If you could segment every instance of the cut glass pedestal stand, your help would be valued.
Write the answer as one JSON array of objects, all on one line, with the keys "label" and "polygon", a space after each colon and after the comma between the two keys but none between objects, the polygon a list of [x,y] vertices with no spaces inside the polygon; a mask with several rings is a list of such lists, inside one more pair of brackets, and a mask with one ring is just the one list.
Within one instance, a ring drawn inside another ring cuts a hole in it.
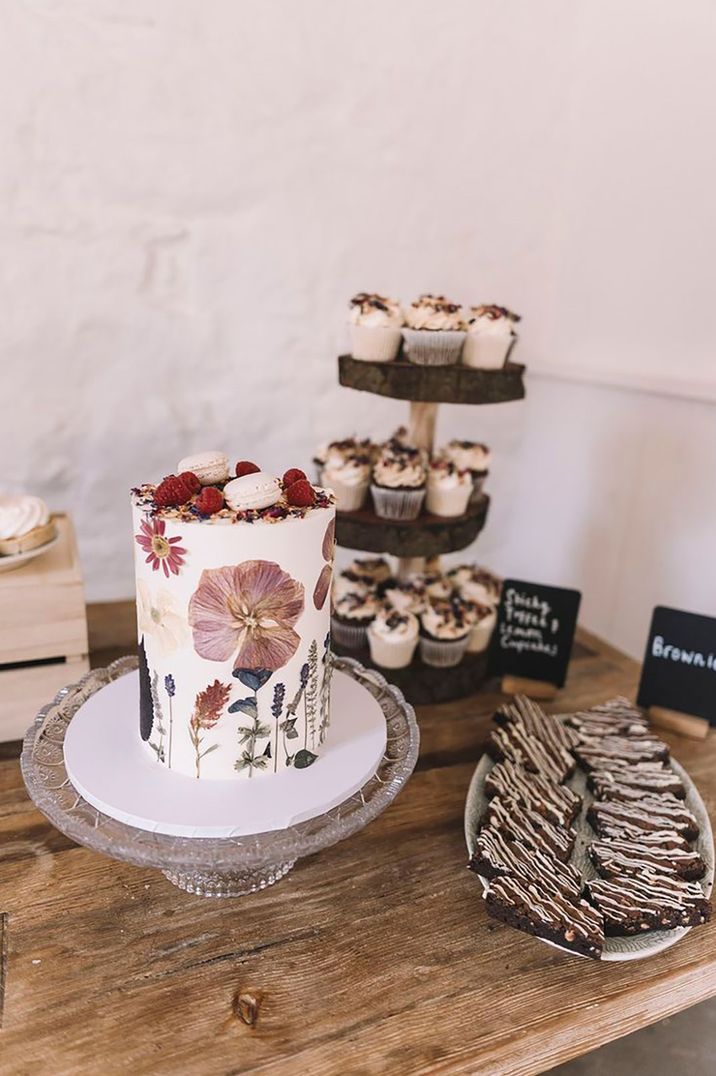
[{"label": "cut glass pedestal stand", "polygon": [[78,708],[111,681],[137,668],[137,658],[125,657],[106,668],[93,670],[78,683],[64,688],[52,702],[40,712],[25,736],[21,761],[23,778],[35,806],[65,835],[88,848],[135,865],[160,869],[173,884],[188,892],[204,896],[237,896],[261,890],[284,877],[300,857],[311,855],[355,833],[375,818],[391,803],[413,771],[418,755],[419,734],[414,712],[399,690],[387,683],[383,676],[351,659],[334,657],[334,668],[357,680],[377,701],[385,717],[387,740],[385,752],[376,772],[359,791],[328,812],[282,830],[232,838],[196,838],[168,836],[136,828],[109,817],[87,803],[71,785],[64,764],[63,744],[66,731]]}]

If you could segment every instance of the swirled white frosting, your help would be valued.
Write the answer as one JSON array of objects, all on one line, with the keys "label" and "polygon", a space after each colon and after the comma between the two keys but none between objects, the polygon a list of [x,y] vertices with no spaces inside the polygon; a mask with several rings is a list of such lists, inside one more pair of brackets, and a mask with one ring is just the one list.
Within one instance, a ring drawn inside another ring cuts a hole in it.
[{"label": "swirled white frosting", "polygon": [[433,602],[421,615],[421,623],[424,631],[433,638],[444,640],[452,640],[463,639],[468,635],[470,628],[462,603],[452,601]]},{"label": "swirled white frosting", "polygon": [[21,537],[35,528],[46,524],[49,519],[49,511],[44,501],[34,496],[22,494],[18,495],[0,495],[0,539],[8,539]]},{"label": "swirled white frosting", "polygon": [[494,606],[499,600],[501,589],[501,580],[486,569],[473,565],[462,565],[448,571],[448,577],[457,589],[461,597],[468,601],[488,606]]},{"label": "swirled white frosting", "polygon": [[393,439],[383,446],[373,471],[373,479],[377,485],[392,489],[405,488],[417,489],[425,485],[426,471],[426,461],[425,454],[420,450],[406,445]]},{"label": "swirled white frosting", "polygon": [[393,580],[385,587],[385,599],[392,608],[401,613],[420,613],[426,604],[425,584],[421,575],[417,574],[406,578],[398,580]]},{"label": "swirled white frosting", "polygon": [[427,481],[427,487],[447,491],[461,488],[465,489],[472,488],[472,478],[469,470],[462,470],[454,463],[448,460],[437,459],[432,461],[428,472]]},{"label": "swirled white frosting", "polygon": [[507,309],[493,304],[488,304],[470,308],[466,313],[466,328],[469,333],[498,337],[509,337],[518,335],[514,327],[521,318]]},{"label": "swirled white frosting", "polygon": [[330,489],[334,483],[355,487],[368,484],[370,476],[370,464],[361,457],[348,457],[342,458],[332,457],[323,468],[322,477],[323,484]]},{"label": "swirled white frosting", "polygon": [[361,594],[353,591],[343,595],[334,601],[334,613],[339,619],[361,623],[372,621],[376,614],[378,607],[378,601],[372,593]]},{"label": "swirled white frosting", "polygon": [[354,573],[357,576],[373,584],[378,584],[384,582],[390,578],[391,574],[390,564],[382,557],[364,557],[362,558],[355,558],[349,565],[347,571]]},{"label": "swirled white frosting", "polygon": [[256,510],[270,506],[276,503],[281,497],[281,488],[278,479],[273,476],[263,472],[257,472],[232,479],[224,488],[224,496],[227,504],[235,511]]},{"label": "swirled white frosting", "polygon": [[400,328],[404,323],[404,316],[400,303],[394,299],[371,293],[359,293],[350,300],[349,323],[374,328]]},{"label": "swirled white frosting", "polygon": [[453,439],[441,450],[440,455],[455,464],[459,470],[466,470],[480,472],[485,472],[489,470],[491,459],[490,451],[487,445],[475,442]]},{"label": "swirled white frosting", "polygon": [[418,620],[414,615],[397,611],[393,608],[380,608],[370,628],[371,633],[378,637],[393,642],[413,640],[417,638],[419,630]]},{"label": "swirled white frosting", "polygon": [[446,330],[464,330],[462,307],[449,301],[443,296],[423,294],[405,310],[405,321],[407,326],[413,329],[437,331]]}]

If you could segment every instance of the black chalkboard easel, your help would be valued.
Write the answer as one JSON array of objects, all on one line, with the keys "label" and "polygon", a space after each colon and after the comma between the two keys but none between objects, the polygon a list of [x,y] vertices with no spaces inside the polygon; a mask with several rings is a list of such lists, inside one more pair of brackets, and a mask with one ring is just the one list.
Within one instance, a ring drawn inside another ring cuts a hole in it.
[{"label": "black chalkboard easel", "polygon": [[535,698],[551,699],[565,682],[576,626],[581,596],[579,591],[508,578],[503,584],[496,628],[493,637],[490,658],[491,672],[502,677],[502,690],[509,694],[523,693]]},{"label": "black chalkboard easel", "polygon": [[716,618],[657,605],[654,610],[647,641],[637,701],[640,706],[647,708],[653,723],[691,737],[703,739],[716,724]]}]

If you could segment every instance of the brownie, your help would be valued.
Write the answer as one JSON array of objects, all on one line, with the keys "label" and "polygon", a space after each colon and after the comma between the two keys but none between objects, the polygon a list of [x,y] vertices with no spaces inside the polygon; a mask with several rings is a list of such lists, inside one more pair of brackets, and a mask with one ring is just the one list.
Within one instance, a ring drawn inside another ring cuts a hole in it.
[{"label": "brownie", "polygon": [[632,737],[649,735],[649,723],[645,714],[622,698],[588,710],[568,715],[564,720],[567,725],[585,736],[595,736],[614,735]]},{"label": "brownie", "polygon": [[480,831],[469,866],[472,870],[488,879],[509,875],[522,878],[534,884],[546,883],[567,895],[578,898],[583,888],[581,875],[575,868],[542,851],[527,847],[520,842],[508,839],[498,830],[487,826]]},{"label": "brownie", "polygon": [[508,796],[494,798],[490,801],[482,823],[483,828],[488,826],[510,840],[517,840],[526,847],[544,852],[554,858],[567,862],[573,850],[576,836],[574,830],[553,824],[540,814],[524,806],[516,800]]},{"label": "brownie", "polygon": [[542,775],[555,783],[561,783],[575,771],[575,762],[570,752],[560,745],[553,745],[537,739],[527,733],[522,725],[509,724],[498,728],[491,733],[487,746],[488,753],[497,761],[508,760],[521,765],[531,772]]},{"label": "brownie", "polygon": [[605,769],[617,763],[627,766],[647,761],[666,761],[669,756],[669,748],[664,742],[652,737],[631,738],[620,736],[604,736],[580,739],[579,743],[574,749],[574,753],[582,766],[589,771],[593,769]]},{"label": "brownie", "polygon": [[607,769],[595,769],[588,776],[588,786],[599,799],[631,801],[639,800],[646,794],[667,794],[683,800],[686,794],[686,789],[678,775],[666,765],[659,763],[639,763],[632,766],[623,766],[615,765]]},{"label": "brownie", "polygon": [[626,837],[638,840],[639,833],[645,831],[657,831],[671,833],[689,840],[695,839],[699,833],[699,827],[695,817],[684,805],[682,801],[668,795],[661,796],[645,796],[634,804],[617,801],[596,801],[588,808],[587,819],[600,837]]},{"label": "brownie", "polygon": [[568,751],[577,743],[578,735],[575,730],[570,729],[555,717],[547,715],[534,701],[523,695],[517,695],[511,703],[503,705],[494,715],[495,722],[502,726],[512,724],[521,726],[526,733],[547,744],[551,744],[554,749],[560,747]]},{"label": "brownie", "polygon": [[585,901],[571,898],[543,883],[530,884],[520,877],[508,876],[492,880],[485,894],[486,909],[489,915],[522,931],[552,942],[585,956],[597,959],[601,957],[604,941],[603,918],[600,912]]},{"label": "brownie", "polygon": [[711,905],[697,882],[690,882],[664,874],[654,874],[649,876],[629,877],[623,876],[616,880],[595,879],[587,883],[590,900],[603,915],[605,934],[609,936],[631,936],[650,930],[667,930],[679,927],[700,925],[711,918]]},{"label": "brownie", "polygon": [[577,816],[581,807],[581,798],[568,787],[555,784],[542,776],[530,773],[521,766],[506,760],[495,765],[486,777],[485,792],[488,797],[497,795],[509,797],[530,810],[540,814],[554,824],[569,827]]},{"label": "brownie", "polygon": [[643,876],[655,873],[672,875],[687,880],[698,880],[705,874],[706,866],[698,852],[689,849],[662,847],[652,844],[649,848],[639,841],[622,839],[594,841],[588,849],[588,853],[600,876],[604,878],[616,878],[626,875]]}]

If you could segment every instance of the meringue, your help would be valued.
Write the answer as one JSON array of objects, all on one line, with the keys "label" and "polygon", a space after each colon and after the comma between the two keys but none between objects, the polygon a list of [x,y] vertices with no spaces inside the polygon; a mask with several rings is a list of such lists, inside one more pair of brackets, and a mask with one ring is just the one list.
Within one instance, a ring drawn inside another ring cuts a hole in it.
[{"label": "meringue", "polygon": [[229,477],[229,460],[225,454],[217,451],[204,451],[184,457],[177,465],[177,475],[187,471],[194,473],[203,486],[225,482]]},{"label": "meringue", "polygon": [[0,495],[0,540],[22,537],[32,530],[47,523],[49,519],[49,511],[44,501],[34,496],[22,494],[18,495]]},{"label": "meringue", "polygon": [[256,510],[268,507],[276,503],[281,498],[281,487],[278,478],[264,472],[257,472],[236,478],[227,483],[224,489],[224,496],[227,504],[235,511]]}]

